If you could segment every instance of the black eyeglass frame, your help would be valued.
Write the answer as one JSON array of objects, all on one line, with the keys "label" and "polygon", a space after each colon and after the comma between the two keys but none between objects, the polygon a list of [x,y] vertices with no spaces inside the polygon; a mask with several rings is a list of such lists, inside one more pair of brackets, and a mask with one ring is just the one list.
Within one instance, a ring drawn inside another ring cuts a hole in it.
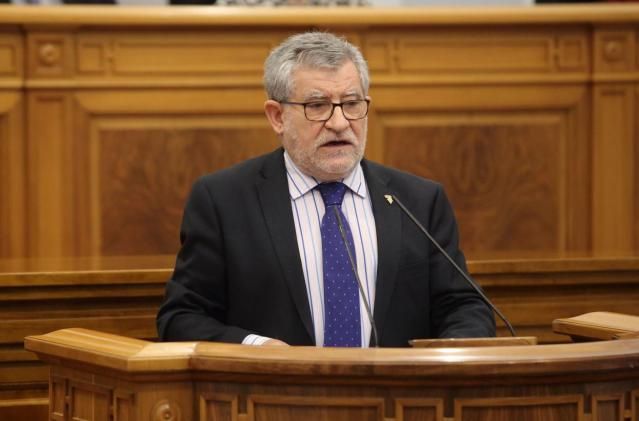
[{"label": "black eyeglass frame", "polygon": [[[305,118],[310,121],[319,122],[325,122],[331,119],[334,113],[336,107],[340,107],[343,115],[346,120],[352,121],[359,120],[364,118],[368,115],[370,104],[370,99],[364,98],[366,99],[349,100],[338,103],[327,101],[314,101],[304,102],[282,101],[277,101],[281,104],[298,105],[303,106]],[[325,119],[310,119],[307,114],[306,109],[307,105],[315,104],[318,103],[329,103],[333,106],[330,115]],[[343,105],[350,102],[366,102],[366,111],[362,117],[354,118],[348,118],[344,112]]]}]

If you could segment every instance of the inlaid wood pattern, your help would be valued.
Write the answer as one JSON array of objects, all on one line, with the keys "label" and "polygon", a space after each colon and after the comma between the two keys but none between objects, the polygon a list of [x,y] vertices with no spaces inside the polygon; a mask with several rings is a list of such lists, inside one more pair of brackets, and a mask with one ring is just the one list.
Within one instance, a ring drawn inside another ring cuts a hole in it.
[{"label": "inlaid wood pattern", "polygon": [[[415,33],[408,39],[403,32],[385,31],[383,35],[374,34],[366,39],[363,47],[373,70],[385,73],[409,74],[418,75],[429,74],[438,77],[444,74],[462,74],[470,72],[477,76],[498,73],[546,73],[562,71],[585,71],[587,63],[587,46],[585,37],[578,33],[554,33],[544,30],[530,30],[523,33],[500,28],[485,27],[478,31],[472,30],[436,29],[423,33]],[[458,55],[449,53],[456,50],[464,53]]]},{"label": "inlaid wood pattern", "polygon": [[606,395],[594,394],[592,398],[592,421],[623,421],[625,417],[624,416],[625,405],[624,396],[620,394],[614,395]]},{"label": "inlaid wood pattern", "polygon": [[194,180],[198,177],[276,148],[278,144],[269,130],[256,128],[236,129],[194,129],[152,130],[111,129],[102,131],[99,136],[99,198],[100,208],[99,254],[110,255],[159,254],[175,253],[179,245],[179,228],[185,199]]},{"label": "inlaid wood pattern", "polygon": [[132,77],[145,78],[178,77],[184,74],[207,79],[228,76],[250,75],[259,79],[262,73],[264,59],[270,51],[285,35],[276,31],[268,34],[260,34],[245,32],[239,35],[229,31],[203,31],[168,30],[161,33],[131,31],[89,32],[78,35],[78,51],[77,70],[80,77],[85,78],[100,77],[115,78]]},{"label": "inlaid wood pattern", "polygon": [[417,123],[414,127],[386,128],[386,163],[412,173],[436,180],[443,184],[459,219],[462,246],[469,255],[484,250],[534,252],[557,252],[565,246],[562,237],[565,181],[563,149],[565,145],[559,121],[542,124],[528,124],[522,121],[511,124],[496,122],[491,124],[449,123],[426,125]]},{"label": "inlaid wood pattern", "polygon": [[553,421],[584,421],[583,396],[555,396],[553,397],[516,398],[472,399],[460,399],[455,401],[456,420],[464,421]]},{"label": "inlaid wood pattern", "polygon": [[384,413],[384,401],[380,399],[366,398],[354,399],[338,397],[326,398],[320,397],[268,396],[249,396],[247,418],[251,421],[261,421],[281,419],[316,421],[332,420],[339,421],[379,421],[383,419]]},{"label": "inlaid wood pattern", "polygon": [[110,404],[112,396],[112,392],[106,388],[100,387],[94,384],[88,384],[71,382],[69,386],[70,390],[69,415],[75,421],[110,421]]},{"label": "inlaid wood pattern", "polygon": [[444,401],[441,399],[399,398],[395,400],[395,413],[397,421],[443,421],[443,409]]},{"label": "inlaid wood pattern", "polygon": [[238,399],[237,395],[206,393],[200,395],[199,403],[200,419],[204,421],[232,420],[237,418],[239,413],[238,404]]}]

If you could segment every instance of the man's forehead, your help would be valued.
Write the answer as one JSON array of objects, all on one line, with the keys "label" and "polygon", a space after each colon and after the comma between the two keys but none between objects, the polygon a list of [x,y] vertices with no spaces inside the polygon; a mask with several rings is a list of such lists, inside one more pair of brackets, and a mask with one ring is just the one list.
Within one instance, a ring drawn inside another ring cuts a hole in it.
[{"label": "man's forehead", "polygon": [[[340,68],[318,67],[300,66],[293,71],[293,88],[299,94],[309,97],[326,97],[327,93],[343,96],[356,95],[362,95],[362,87],[359,73],[352,62],[346,62]],[[333,92],[336,88],[340,92]]]}]

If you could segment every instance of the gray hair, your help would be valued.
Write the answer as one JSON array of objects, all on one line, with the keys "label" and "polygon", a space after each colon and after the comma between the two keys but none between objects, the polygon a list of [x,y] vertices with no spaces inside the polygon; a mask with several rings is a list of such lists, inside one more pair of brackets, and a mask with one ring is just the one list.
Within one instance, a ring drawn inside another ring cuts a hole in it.
[{"label": "gray hair", "polygon": [[307,66],[313,68],[339,69],[347,60],[353,62],[359,74],[361,86],[364,94],[368,94],[369,82],[368,66],[359,49],[344,39],[330,33],[317,31],[294,35],[288,38],[271,52],[265,62],[264,75],[264,85],[268,98],[278,101],[288,100],[293,88],[292,73],[299,66]]}]

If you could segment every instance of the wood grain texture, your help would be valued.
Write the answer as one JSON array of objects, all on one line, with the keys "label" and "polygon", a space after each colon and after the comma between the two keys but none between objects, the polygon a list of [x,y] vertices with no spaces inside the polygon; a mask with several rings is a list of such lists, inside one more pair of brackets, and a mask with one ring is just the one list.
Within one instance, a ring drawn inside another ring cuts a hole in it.
[{"label": "wood grain texture", "polygon": [[179,245],[179,226],[186,198],[195,179],[204,174],[218,170],[273,149],[275,145],[266,139],[272,139],[270,131],[263,129],[210,129],[106,130],[99,135],[99,175],[100,229],[98,233],[100,245],[97,255],[142,255],[152,250],[168,254],[177,252]]},{"label": "wood grain texture", "polygon": [[[287,10],[280,15],[267,10],[207,9],[198,14],[184,9],[167,17],[164,9],[101,10],[101,20],[81,8],[26,10],[4,8],[0,26],[10,32],[8,42],[0,43],[0,69],[6,69],[7,79],[0,73],[0,84],[16,84],[27,98],[26,114],[17,114],[18,126],[30,127],[27,133],[16,132],[14,137],[25,149],[28,174],[23,192],[26,212],[12,211],[18,232],[27,231],[23,244],[17,234],[0,247],[26,257],[112,255],[151,255],[174,251],[183,200],[191,179],[271,149],[278,144],[264,119],[261,65],[268,51],[288,34],[316,27],[344,34],[362,48],[371,65],[373,98],[367,157],[443,181],[460,216],[463,243],[472,259],[507,250],[519,256],[563,257],[575,251],[614,255],[636,255],[639,239],[636,170],[637,142],[634,104],[639,76],[635,21],[639,21],[638,7],[574,7],[495,10],[445,9],[384,10],[384,18],[369,10]],[[9,230],[6,216],[0,216],[0,229]],[[214,152],[210,165],[200,162]]]},{"label": "wood grain texture", "polygon": [[361,349],[298,347],[255,347],[232,344],[198,343],[176,343],[156,344],[83,329],[69,329],[26,338],[26,347],[53,365],[51,381],[64,385],[65,400],[52,407],[57,414],[82,414],[88,420],[99,420],[110,411],[101,407],[103,401],[126,391],[133,396],[131,412],[173,419],[236,420],[297,420],[301,417],[312,420],[411,420],[410,408],[422,409],[427,419],[441,420],[445,417],[463,420],[583,421],[589,419],[613,420],[621,414],[623,396],[632,394],[639,385],[639,374],[633,369],[639,361],[639,339],[616,342],[537,346],[441,349]]},{"label": "wood grain texture", "polygon": [[[174,255],[140,257],[24,260],[0,260],[0,386],[0,390],[12,391],[13,395],[0,395],[0,402],[43,397],[46,393],[47,368],[32,354],[23,349],[23,337],[71,327],[79,327],[150,339],[156,336],[154,318],[163,294],[165,281],[170,277]],[[554,334],[551,329],[552,320],[604,309],[637,315],[636,304],[639,299],[639,261],[635,259],[583,259],[469,261],[470,272],[496,304],[510,319],[520,335],[535,335],[544,344],[570,341],[567,336]],[[238,413],[233,408],[238,404],[218,391],[198,405],[215,414]],[[411,401],[401,406],[407,420],[434,417],[439,413],[436,405]],[[127,414],[132,404],[130,397],[124,394],[119,399],[118,410]],[[124,352],[139,352],[146,342],[130,339]],[[190,353],[194,346],[188,343],[171,345],[173,352]],[[505,328],[500,325],[499,335],[507,335]],[[108,347],[109,342],[104,337],[100,343]],[[264,411],[275,410],[269,405]],[[241,412],[246,414],[246,405]]]},{"label": "wood grain texture", "polygon": [[24,256],[26,252],[26,225],[24,215],[26,207],[25,194],[27,189],[26,182],[26,169],[24,131],[24,97],[20,89],[21,83],[24,78],[24,53],[21,36],[14,31],[0,31],[0,258],[12,258]]},{"label": "wood grain texture", "polygon": [[18,91],[8,90],[0,93],[0,233],[0,258],[11,258],[24,256],[26,252],[26,227],[24,214],[26,207],[25,197],[26,187],[26,168],[25,151],[23,139],[23,128],[21,127],[23,101],[22,96]]},{"label": "wood grain texture", "polygon": [[386,161],[392,166],[441,182],[444,186],[459,219],[462,247],[470,257],[484,250],[499,251],[548,252],[550,256],[564,250],[565,239],[561,237],[561,210],[566,206],[559,203],[564,192],[560,190],[564,184],[562,170],[562,142],[557,127],[522,123],[510,125],[497,123],[475,124],[458,122],[431,127],[388,129]]}]

